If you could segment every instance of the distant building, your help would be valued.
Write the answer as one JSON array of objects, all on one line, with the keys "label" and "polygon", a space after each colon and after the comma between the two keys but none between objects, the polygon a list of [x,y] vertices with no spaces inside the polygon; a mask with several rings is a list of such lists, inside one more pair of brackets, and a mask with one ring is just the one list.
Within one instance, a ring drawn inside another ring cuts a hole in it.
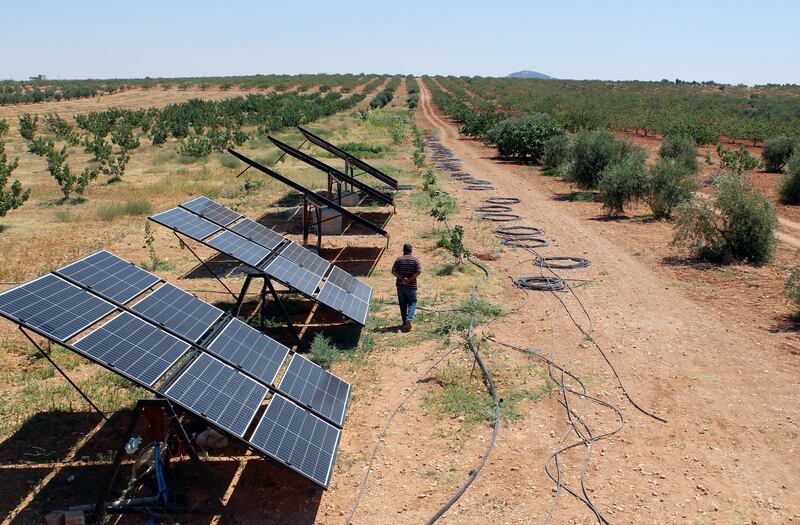
[{"label": "distant building", "polygon": [[47,76],[43,74],[39,74],[39,75],[29,77],[29,80],[32,81],[42,81],[47,80]]}]

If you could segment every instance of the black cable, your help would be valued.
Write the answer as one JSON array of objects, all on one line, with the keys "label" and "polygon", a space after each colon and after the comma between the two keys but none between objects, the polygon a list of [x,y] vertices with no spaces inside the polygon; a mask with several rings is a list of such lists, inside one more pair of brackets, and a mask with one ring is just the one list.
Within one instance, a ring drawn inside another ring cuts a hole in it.
[{"label": "black cable", "polygon": [[532,276],[528,277],[521,277],[513,280],[514,285],[520,288],[539,291],[562,291],[566,289],[566,284],[561,278],[547,277],[537,277]]},{"label": "black cable", "polygon": [[545,239],[535,236],[527,236],[506,237],[501,240],[501,244],[512,247],[523,248],[540,248],[549,246],[550,242]]},{"label": "black cable", "polygon": [[506,205],[485,205],[474,208],[476,212],[482,212],[486,213],[487,212],[491,213],[496,212],[513,212],[513,207]]},{"label": "black cable", "polygon": [[511,213],[484,213],[479,216],[480,219],[495,222],[508,222],[512,221],[521,220],[522,218],[520,215]]},{"label": "black cable", "polygon": [[[534,260],[534,264],[541,267],[546,266],[550,268],[563,269],[571,269],[582,268],[590,266],[591,262],[589,259],[574,257],[545,257],[537,256]],[[561,263],[555,261],[572,261],[572,263]]]},{"label": "black cable", "polygon": [[504,205],[517,204],[521,202],[520,198],[512,197],[492,197],[490,198],[483,199],[483,203],[484,202],[491,204],[500,204]]},{"label": "black cable", "polygon": [[502,236],[507,236],[512,237],[524,235],[538,236],[544,234],[544,232],[541,228],[529,226],[518,225],[512,226],[497,228],[494,231],[495,234]]}]

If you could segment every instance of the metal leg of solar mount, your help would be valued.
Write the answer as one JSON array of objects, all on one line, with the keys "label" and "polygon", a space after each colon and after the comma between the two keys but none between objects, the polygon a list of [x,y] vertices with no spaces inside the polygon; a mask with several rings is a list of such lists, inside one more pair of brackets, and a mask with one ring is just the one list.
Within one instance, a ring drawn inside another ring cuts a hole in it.
[{"label": "metal leg of solar mount", "polygon": [[106,483],[101,492],[95,505],[95,510],[98,516],[98,522],[102,522],[102,518],[106,513],[106,502],[110,494],[121,467],[123,459],[126,455],[126,445],[133,436],[137,424],[145,407],[152,406],[161,406],[165,411],[169,420],[173,422],[179,434],[179,438],[183,443],[193,464],[202,478],[208,482],[211,494],[221,509],[225,508],[224,503],[215,486],[215,479],[211,473],[201,461],[194,448],[189,437],[179,419],[172,405],[167,399],[139,399],[133,411],[128,427],[121,443],[115,454],[112,468]]},{"label": "metal leg of solar mount", "polygon": [[182,244],[184,246],[185,246],[200,263],[225,289],[232,297],[236,301],[237,297],[225,284],[198,255],[192,250],[190,246],[179,237],[176,232],[173,231],[174,234]]},{"label": "metal leg of solar mount", "polygon": [[303,245],[306,246],[308,245],[308,239],[310,230],[309,219],[309,204],[308,200],[306,196],[304,196],[303,203]]},{"label": "metal leg of solar mount", "polygon": [[315,212],[317,228],[316,227],[317,239],[316,246],[318,254],[321,249],[322,237],[322,213],[320,208],[315,206],[314,210]]},{"label": "metal leg of solar mount", "polygon": [[238,317],[240,315],[243,304],[244,299],[248,290],[253,277],[251,274],[247,274],[246,278],[237,300],[236,305],[235,312],[235,317]]},{"label": "metal leg of solar mount", "polygon": [[[298,347],[298,350],[301,342],[300,336],[289,315],[283,303],[273,285],[270,278],[266,275],[264,277],[264,283],[269,289],[274,299],[278,304],[281,310],[283,316],[288,325]],[[265,299],[262,303],[262,313],[266,307],[266,303]],[[262,331],[263,329],[263,320],[262,322]]]},{"label": "metal leg of solar mount", "polygon": [[110,420],[103,411],[102,412],[83,391],[71,379],[55,362],[47,352],[45,352],[43,348],[31,338],[29,334],[20,326],[19,329],[30,342],[48,361],[53,367],[79,394],[102,418],[109,426],[112,430],[120,436],[122,436],[121,432]]}]

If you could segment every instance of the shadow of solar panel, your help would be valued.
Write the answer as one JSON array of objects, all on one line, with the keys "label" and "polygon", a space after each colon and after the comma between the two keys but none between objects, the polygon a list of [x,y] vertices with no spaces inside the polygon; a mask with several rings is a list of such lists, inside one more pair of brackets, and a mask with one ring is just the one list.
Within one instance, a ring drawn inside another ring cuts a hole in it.
[{"label": "shadow of solar panel", "polygon": [[288,348],[239,320],[234,318],[207,347],[209,351],[246,371],[268,384],[272,384],[282,364],[289,352]]},{"label": "shadow of solar panel", "polygon": [[122,304],[126,303],[158,282],[160,278],[106,251],[102,250],[57,270],[62,274],[105,297]]},{"label": "shadow of solar panel", "polygon": [[219,235],[207,241],[208,245],[213,247],[221,252],[231,256],[238,260],[255,267],[271,253],[267,249],[233,232],[225,230]]},{"label": "shadow of solar panel", "polygon": [[204,196],[200,196],[196,198],[181,204],[181,207],[185,208],[216,224],[223,226],[227,226],[242,217],[242,215],[228,208],[227,208]]},{"label": "shadow of solar panel", "polygon": [[321,280],[320,276],[313,273],[298,266],[293,262],[278,256],[273,259],[265,268],[265,272],[270,275],[307,295],[312,295],[316,290]]},{"label": "shadow of solar panel", "polygon": [[151,386],[183,355],[189,350],[190,345],[164,332],[160,329],[128,313],[123,313],[74,343],[76,348],[92,358],[141,383]]},{"label": "shadow of solar panel", "polygon": [[242,437],[252,421],[267,393],[267,388],[207,354],[202,353],[172,384],[165,393],[166,396],[236,436]]},{"label": "shadow of solar panel", "polygon": [[337,311],[362,325],[365,325],[369,309],[369,302],[360,300],[354,295],[348,293],[343,289],[330,282],[326,282],[317,297],[317,301]]},{"label": "shadow of solar panel", "polygon": [[57,341],[63,342],[101,319],[116,309],[113,305],[51,274],[48,274],[0,294],[0,312],[15,321],[39,331]]},{"label": "shadow of solar panel", "polygon": [[261,224],[246,218],[231,227],[231,230],[256,243],[272,251],[286,238]]},{"label": "shadow of solar panel", "polygon": [[299,402],[336,423],[341,427],[344,421],[346,408],[350,391],[351,385],[305,358],[295,354],[292,359],[281,381],[280,386],[281,391]]},{"label": "shadow of solar panel", "polygon": [[329,484],[340,435],[340,430],[287,400],[279,395],[274,395],[249,442],[256,448],[283,462],[300,473],[324,487]]},{"label": "shadow of solar panel", "polygon": [[333,265],[332,271],[326,279],[326,283],[332,283],[348,293],[353,295],[357,298],[368,303],[370,302],[372,293],[372,288],[367,284],[348,273]]},{"label": "shadow of solar panel", "polygon": [[324,275],[330,265],[328,261],[310,251],[299,244],[290,243],[280,252],[280,256],[291,261],[303,269],[320,277]]},{"label": "shadow of solar panel", "polygon": [[196,215],[182,208],[177,207],[149,217],[153,221],[175,230],[195,240],[200,241],[221,230],[219,226],[199,217]]},{"label": "shadow of solar panel", "polygon": [[221,310],[181,290],[170,284],[165,284],[139,302],[132,306],[132,310],[155,322],[168,328],[194,342],[198,341],[219,318],[223,314]]}]

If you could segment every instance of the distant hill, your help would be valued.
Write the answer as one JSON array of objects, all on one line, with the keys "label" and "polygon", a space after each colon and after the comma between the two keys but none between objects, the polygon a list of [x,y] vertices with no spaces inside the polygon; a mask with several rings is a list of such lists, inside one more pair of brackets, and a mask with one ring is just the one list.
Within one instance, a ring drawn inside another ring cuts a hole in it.
[{"label": "distant hill", "polygon": [[553,79],[553,77],[544,74],[536,71],[526,70],[515,72],[508,75],[508,77],[517,78],[523,78],[546,79]]}]

